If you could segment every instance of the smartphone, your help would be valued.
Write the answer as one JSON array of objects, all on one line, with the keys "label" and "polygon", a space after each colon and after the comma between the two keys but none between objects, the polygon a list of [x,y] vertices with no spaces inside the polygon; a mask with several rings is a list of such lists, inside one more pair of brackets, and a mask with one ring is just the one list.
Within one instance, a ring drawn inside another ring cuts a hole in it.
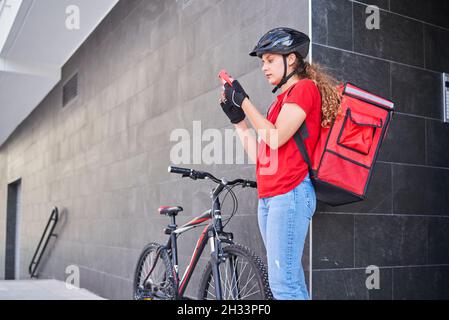
[{"label": "smartphone", "polygon": [[218,76],[220,78],[223,85],[226,83],[227,83],[231,86],[232,86],[232,82],[235,80],[231,77],[230,77],[226,70],[221,70]]}]

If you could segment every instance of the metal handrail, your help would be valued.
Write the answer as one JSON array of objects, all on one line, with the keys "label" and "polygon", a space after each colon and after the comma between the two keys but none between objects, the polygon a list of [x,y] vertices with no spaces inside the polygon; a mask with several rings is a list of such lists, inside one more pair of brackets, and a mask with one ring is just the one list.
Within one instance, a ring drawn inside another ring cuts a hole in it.
[{"label": "metal handrail", "polygon": [[[52,236],[56,237],[57,235],[53,233],[54,230],[59,219],[59,212],[57,207],[54,207],[38,245],[34,254],[28,270],[31,278],[37,277],[36,272],[39,265],[41,259],[47,247],[49,241]],[[41,246],[44,240],[45,239],[44,245],[41,251]],[[47,234],[49,228],[50,226],[50,232]]]}]

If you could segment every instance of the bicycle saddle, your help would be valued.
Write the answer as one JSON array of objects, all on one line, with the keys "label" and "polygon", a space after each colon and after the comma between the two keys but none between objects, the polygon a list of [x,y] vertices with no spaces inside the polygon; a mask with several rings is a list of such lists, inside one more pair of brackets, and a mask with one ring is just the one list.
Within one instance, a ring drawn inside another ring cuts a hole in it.
[{"label": "bicycle saddle", "polygon": [[178,213],[183,211],[183,208],[179,206],[160,206],[158,210],[161,215],[174,216],[176,216]]}]

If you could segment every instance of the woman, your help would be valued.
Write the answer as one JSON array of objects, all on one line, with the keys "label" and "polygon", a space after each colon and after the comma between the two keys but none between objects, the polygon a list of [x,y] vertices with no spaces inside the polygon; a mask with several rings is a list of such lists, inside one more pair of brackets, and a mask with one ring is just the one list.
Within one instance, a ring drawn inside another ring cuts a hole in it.
[{"label": "woman", "polygon": [[[256,163],[256,173],[258,185],[258,221],[260,230],[267,252],[269,283],[275,299],[309,299],[301,261],[305,239],[310,221],[316,209],[316,199],[307,164],[302,157],[292,136],[299,130],[306,146],[307,151],[311,155],[317,143],[321,126],[325,127],[330,125],[338,114],[340,97],[334,80],[315,67],[304,61],[309,51],[310,39],[304,33],[288,28],[275,28],[264,35],[250,54],[262,58],[262,69],[269,83],[275,87],[273,93],[280,89],[281,92],[270,108],[266,118],[254,106],[238,81],[234,81],[232,87],[226,83],[220,105],[235,127],[247,153]],[[259,136],[258,140],[251,135],[245,119],[246,115]]]}]

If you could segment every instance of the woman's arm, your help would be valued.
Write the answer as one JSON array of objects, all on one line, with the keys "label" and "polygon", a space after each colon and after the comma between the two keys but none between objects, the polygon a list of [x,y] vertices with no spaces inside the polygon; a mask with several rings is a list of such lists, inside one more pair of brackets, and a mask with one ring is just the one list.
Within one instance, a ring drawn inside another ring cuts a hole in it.
[{"label": "woman's arm", "polygon": [[276,150],[285,144],[298,130],[306,118],[306,114],[304,110],[295,104],[288,103],[283,106],[275,124],[274,125],[261,114],[247,97],[242,104],[242,108],[260,137],[271,149]]},{"label": "woman's arm", "polygon": [[253,163],[256,163],[257,155],[257,139],[252,130],[248,128],[246,121],[241,121],[240,123],[236,124],[235,125],[236,132],[237,132],[244,149]]}]

